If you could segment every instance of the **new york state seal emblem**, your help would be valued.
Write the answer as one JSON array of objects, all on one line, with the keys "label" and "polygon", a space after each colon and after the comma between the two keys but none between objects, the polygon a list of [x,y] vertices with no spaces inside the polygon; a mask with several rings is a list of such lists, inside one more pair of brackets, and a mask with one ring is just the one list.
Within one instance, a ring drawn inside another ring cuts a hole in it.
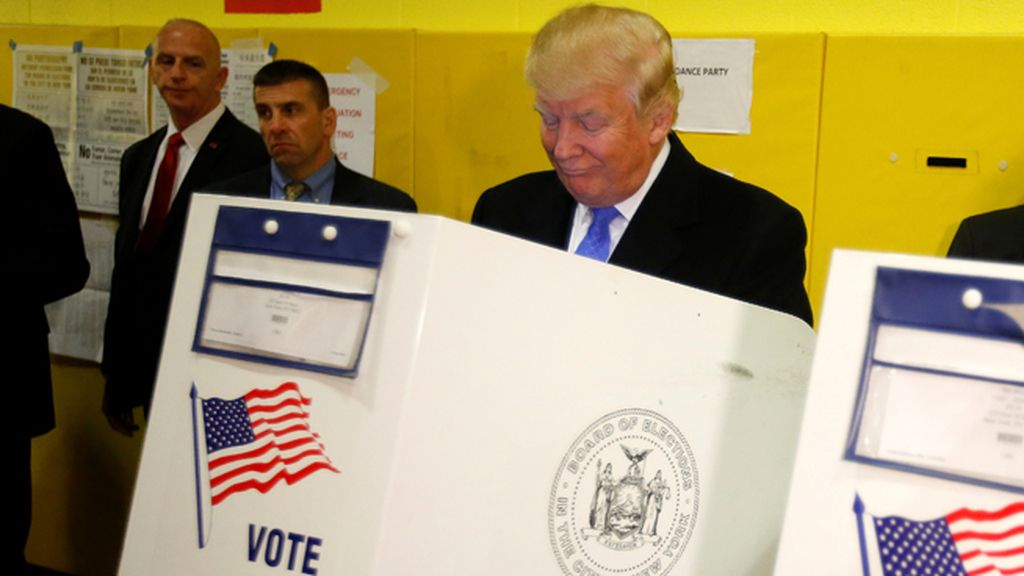
[{"label": "new york state seal emblem", "polygon": [[556,557],[564,573],[569,576],[660,576],[668,573],[682,555],[696,522],[700,494],[696,462],[687,440],[673,423],[660,414],[644,409],[625,409],[604,416],[585,429],[575,441],[562,461],[553,484],[548,514],[550,539]]}]

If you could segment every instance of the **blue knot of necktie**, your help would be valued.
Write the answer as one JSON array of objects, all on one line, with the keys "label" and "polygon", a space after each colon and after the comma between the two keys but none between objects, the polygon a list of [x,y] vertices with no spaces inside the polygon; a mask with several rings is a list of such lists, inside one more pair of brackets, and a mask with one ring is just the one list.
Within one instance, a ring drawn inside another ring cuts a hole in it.
[{"label": "blue knot of necktie", "polygon": [[608,259],[610,251],[611,241],[609,226],[620,214],[615,206],[598,208],[590,208],[592,216],[592,221],[584,238],[576,250],[576,254],[604,262]]}]

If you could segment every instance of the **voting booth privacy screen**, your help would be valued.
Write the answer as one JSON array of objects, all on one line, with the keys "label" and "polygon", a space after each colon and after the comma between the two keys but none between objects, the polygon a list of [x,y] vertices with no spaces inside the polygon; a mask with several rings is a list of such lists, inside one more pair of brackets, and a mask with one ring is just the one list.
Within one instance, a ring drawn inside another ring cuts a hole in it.
[{"label": "voting booth privacy screen", "polygon": [[827,563],[831,575],[931,574],[1015,574],[1024,571],[1024,269],[1020,266],[837,250],[832,264],[775,574],[806,574]]},{"label": "voting booth privacy screen", "polygon": [[[1012,449],[1024,443],[1024,417],[1014,423],[1015,396],[1024,405],[1024,357],[1021,350],[1024,334],[1021,326],[1003,310],[1024,307],[1024,282],[880,267],[876,274],[869,339],[846,458],[860,462],[1024,493],[1024,466]],[[1007,400],[1006,406],[999,406],[999,399]]]},{"label": "voting booth privacy screen", "polygon": [[[199,195],[193,203],[120,570],[120,574],[609,574],[768,574],[777,544],[814,335],[799,319],[438,217]],[[335,370],[332,352],[359,349],[358,370]]]}]

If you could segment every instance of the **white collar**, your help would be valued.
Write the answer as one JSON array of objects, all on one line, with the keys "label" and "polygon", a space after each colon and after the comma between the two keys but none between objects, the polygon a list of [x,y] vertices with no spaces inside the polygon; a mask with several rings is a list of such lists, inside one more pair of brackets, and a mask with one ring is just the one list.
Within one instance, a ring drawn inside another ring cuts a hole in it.
[{"label": "white collar", "polygon": [[661,149],[654,160],[652,164],[646,179],[637,192],[616,205],[617,209],[627,221],[630,221],[663,168],[669,155],[670,145],[667,138]]},{"label": "white collar", "polygon": [[[196,151],[203,143],[209,135],[213,128],[226,111],[226,105],[221,101],[215,108],[181,132],[184,142],[192,151]],[[168,123],[167,138],[179,131],[172,121]]]},{"label": "white collar", "polygon": [[[649,170],[647,177],[639,189],[633,194],[624,200],[614,205],[628,223],[636,212],[666,163],[670,152],[671,147],[667,138],[656,156]],[[584,205],[577,203],[578,216],[582,216],[589,213],[589,209]]]}]

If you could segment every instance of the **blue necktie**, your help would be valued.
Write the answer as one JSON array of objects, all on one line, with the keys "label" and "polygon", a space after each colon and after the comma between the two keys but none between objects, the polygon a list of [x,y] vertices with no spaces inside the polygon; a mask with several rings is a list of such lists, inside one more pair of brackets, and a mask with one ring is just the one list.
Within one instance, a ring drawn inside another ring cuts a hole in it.
[{"label": "blue necktie", "polygon": [[611,243],[609,224],[621,215],[615,206],[599,208],[590,208],[592,216],[592,221],[584,238],[576,250],[576,254],[604,262],[608,260]]}]

